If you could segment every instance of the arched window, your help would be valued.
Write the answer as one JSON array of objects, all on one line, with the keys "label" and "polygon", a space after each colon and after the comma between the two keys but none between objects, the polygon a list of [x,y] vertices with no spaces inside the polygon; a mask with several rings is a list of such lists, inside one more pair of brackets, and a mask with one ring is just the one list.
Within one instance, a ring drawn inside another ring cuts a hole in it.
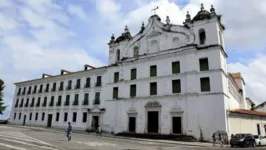
[{"label": "arched window", "polygon": [[134,57],[137,58],[139,54],[139,48],[138,47],[134,47]]},{"label": "arched window", "polygon": [[201,44],[206,44],[206,33],[204,29],[200,29],[199,32],[200,45]]},{"label": "arched window", "polygon": [[120,52],[119,48],[116,52],[116,61],[119,61],[120,59]]}]

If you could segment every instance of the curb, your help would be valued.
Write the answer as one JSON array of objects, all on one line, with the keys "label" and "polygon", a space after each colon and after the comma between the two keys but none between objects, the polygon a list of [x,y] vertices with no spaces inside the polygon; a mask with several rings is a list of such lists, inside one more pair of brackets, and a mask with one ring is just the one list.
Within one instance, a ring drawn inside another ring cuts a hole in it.
[{"label": "curb", "polygon": [[[128,137],[116,136],[102,135],[103,138],[121,139],[128,140],[135,140],[139,141],[154,142],[164,144],[169,144],[180,145],[200,147],[214,147],[211,145],[204,145],[188,143],[182,143],[171,141],[159,141],[147,139],[135,138]],[[21,128],[34,129],[44,130],[50,132],[64,133],[66,131],[59,129],[54,128],[48,129],[47,129],[43,127],[36,127],[28,126],[12,125],[7,125],[12,127],[12,126]],[[86,132],[81,132],[73,130],[72,132],[78,134],[86,135],[90,136],[94,136],[95,135],[89,134]]]}]

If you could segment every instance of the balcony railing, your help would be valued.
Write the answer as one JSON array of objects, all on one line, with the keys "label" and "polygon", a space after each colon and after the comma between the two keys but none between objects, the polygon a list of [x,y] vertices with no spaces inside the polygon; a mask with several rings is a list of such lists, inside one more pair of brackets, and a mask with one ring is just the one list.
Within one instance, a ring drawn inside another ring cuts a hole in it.
[{"label": "balcony railing", "polygon": [[86,83],[85,85],[84,83],[84,88],[90,88],[90,83]]},{"label": "balcony railing", "polygon": [[25,95],[26,92],[24,92],[26,91],[22,92],[22,95]]},{"label": "balcony railing", "polygon": [[23,107],[23,103],[19,105],[19,107]]},{"label": "balcony railing", "polygon": [[46,87],[45,92],[49,92],[49,88],[47,88]]},{"label": "balcony railing", "polygon": [[53,93],[55,90],[56,92],[56,88],[52,88]]},{"label": "balcony railing", "polygon": [[18,103],[17,104],[16,102],[15,107],[18,107]]},{"label": "balcony railing", "polygon": [[27,94],[31,94],[31,91],[28,91]]},{"label": "balcony railing", "polygon": [[75,106],[79,105],[78,100],[75,100],[73,103],[74,107]]},{"label": "balcony railing", "polygon": [[96,82],[95,85],[97,87],[102,86],[102,83],[100,82]]},{"label": "balcony railing", "polygon": [[27,102],[24,107],[28,107],[29,105]]},{"label": "balcony railing", "polygon": [[42,93],[42,89],[41,89],[37,92]]},{"label": "balcony railing", "polygon": [[63,86],[60,86],[59,89],[59,91],[63,91]]},{"label": "balcony railing", "polygon": [[55,103],[51,102],[50,101],[49,106],[53,106],[54,104]]},{"label": "balcony railing", "polygon": [[70,102],[68,101],[67,100],[64,104],[65,106],[69,106]]},{"label": "balcony railing", "polygon": [[65,89],[70,90],[73,88],[71,86],[66,86],[68,87]]},{"label": "balcony railing", "polygon": [[43,103],[42,106],[46,107],[47,104],[45,103]]},{"label": "balcony railing", "polygon": [[22,93],[18,92],[17,95],[20,95]]},{"label": "balcony railing", "polygon": [[95,99],[93,103],[95,105],[99,105],[100,103],[100,99]]},{"label": "balcony railing", "polygon": [[31,103],[30,107],[34,107],[34,103]]},{"label": "balcony railing", "polygon": [[57,102],[56,106],[61,106],[61,101],[59,102]]},{"label": "balcony railing", "polygon": [[83,103],[83,105],[89,105],[89,101],[88,100],[84,100]]},{"label": "balcony railing", "polygon": [[33,93],[34,95],[36,92],[36,90],[34,90]]},{"label": "balcony railing", "polygon": [[36,107],[39,107],[40,105],[40,103],[38,103],[37,102]]},{"label": "balcony railing", "polygon": [[77,84],[75,87],[75,89],[80,89],[80,84]]}]

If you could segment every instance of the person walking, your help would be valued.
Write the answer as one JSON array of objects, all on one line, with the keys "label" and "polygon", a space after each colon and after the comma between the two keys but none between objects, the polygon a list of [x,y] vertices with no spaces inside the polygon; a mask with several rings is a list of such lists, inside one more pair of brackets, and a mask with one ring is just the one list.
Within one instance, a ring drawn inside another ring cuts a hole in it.
[{"label": "person walking", "polygon": [[68,122],[68,126],[67,133],[68,141],[72,140],[71,139],[72,133],[72,127],[70,122]]},{"label": "person walking", "polygon": [[215,138],[215,134],[214,132],[212,136],[213,141],[213,145],[215,148],[216,136]]},{"label": "person walking", "polygon": [[102,133],[102,129],[101,126],[98,126],[97,131],[97,136],[100,135],[101,137]]},{"label": "person walking", "polygon": [[222,136],[220,132],[219,135],[219,139],[221,147],[223,147],[224,141]]}]

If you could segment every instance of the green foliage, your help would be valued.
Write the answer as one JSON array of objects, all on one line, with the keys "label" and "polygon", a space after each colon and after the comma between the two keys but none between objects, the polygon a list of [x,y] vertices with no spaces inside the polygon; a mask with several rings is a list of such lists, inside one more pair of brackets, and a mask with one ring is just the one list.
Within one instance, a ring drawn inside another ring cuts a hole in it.
[{"label": "green foliage", "polygon": [[251,106],[251,110],[254,110],[255,105],[256,104],[252,102]]},{"label": "green foliage", "polygon": [[3,91],[5,87],[4,85],[4,81],[0,79],[0,113],[2,116],[4,111],[7,107],[8,106],[4,106],[4,98]]}]

